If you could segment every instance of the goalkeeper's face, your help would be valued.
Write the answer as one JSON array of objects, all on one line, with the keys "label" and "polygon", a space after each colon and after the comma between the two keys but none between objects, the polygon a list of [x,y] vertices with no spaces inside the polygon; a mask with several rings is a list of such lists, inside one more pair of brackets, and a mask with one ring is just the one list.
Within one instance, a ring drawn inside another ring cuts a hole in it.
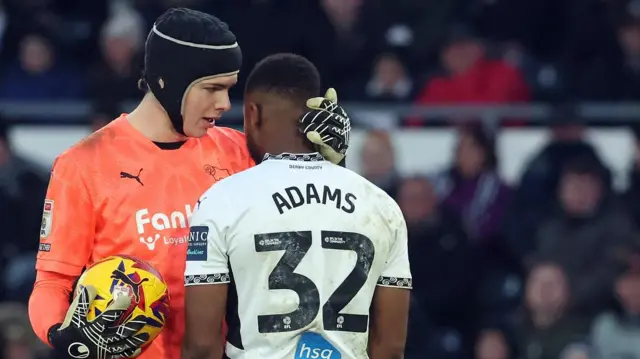
[{"label": "goalkeeper's face", "polygon": [[223,76],[203,80],[194,84],[188,91],[185,97],[183,105],[183,129],[185,134],[190,137],[200,137],[204,136],[209,128],[215,126],[216,121],[220,119],[223,113],[229,110],[231,107],[229,96],[229,89],[237,83],[237,74],[230,76]]}]

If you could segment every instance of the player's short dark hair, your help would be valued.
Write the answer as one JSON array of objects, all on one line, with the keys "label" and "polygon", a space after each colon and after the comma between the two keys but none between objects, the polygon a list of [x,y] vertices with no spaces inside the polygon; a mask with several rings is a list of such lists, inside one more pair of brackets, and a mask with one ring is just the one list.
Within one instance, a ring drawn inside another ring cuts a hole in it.
[{"label": "player's short dark hair", "polygon": [[296,104],[305,105],[307,99],[319,96],[321,83],[320,75],[314,64],[304,57],[299,55],[288,53],[281,53],[268,56],[255,65],[248,77],[245,88],[245,94],[257,91],[263,91],[277,94],[291,101]]}]

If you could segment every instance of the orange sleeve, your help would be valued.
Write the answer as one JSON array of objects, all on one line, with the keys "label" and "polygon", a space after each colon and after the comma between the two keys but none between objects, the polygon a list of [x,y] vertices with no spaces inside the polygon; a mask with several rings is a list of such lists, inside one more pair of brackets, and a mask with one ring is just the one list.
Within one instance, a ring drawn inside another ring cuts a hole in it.
[{"label": "orange sleeve", "polygon": [[54,163],[44,206],[41,227],[39,248],[36,265],[37,271],[49,271],[75,277],[79,275],[88,262],[92,252],[95,235],[95,224],[94,211],[86,181],[80,168],[77,163],[63,154]]},{"label": "orange sleeve", "polygon": [[63,322],[64,318],[69,307],[69,300],[75,278],[58,273],[43,271],[38,271],[34,288],[29,301],[29,315],[31,324],[37,336],[44,342],[50,345],[48,341],[48,331],[54,325]]}]

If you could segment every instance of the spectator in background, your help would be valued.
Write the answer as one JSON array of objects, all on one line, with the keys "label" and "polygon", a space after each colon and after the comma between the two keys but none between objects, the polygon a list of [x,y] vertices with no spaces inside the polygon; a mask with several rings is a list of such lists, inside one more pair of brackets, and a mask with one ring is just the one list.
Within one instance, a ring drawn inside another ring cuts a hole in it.
[{"label": "spectator in background", "polygon": [[[356,81],[361,82],[367,75],[374,53],[367,35],[370,33],[366,18],[362,16],[363,0],[318,0],[319,9],[307,9],[306,17],[301,13],[292,14],[293,20],[301,22],[294,28],[306,31],[303,37],[294,39],[294,44],[289,50],[307,57],[316,64],[323,76],[323,80],[338,88],[348,87],[349,82]],[[314,46],[308,39],[313,38],[322,39],[324,46]],[[299,8],[297,4],[292,6]]]},{"label": "spectator in background", "polygon": [[6,12],[1,2],[0,4],[0,58],[1,60],[4,56],[3,49],[4,51],[4,38],[6,34],[6,30],[8,23],[8,17]]},{"label": "spectator in background", "polygon": [[499,330],[491,329],[493,330],[483,330],[479,335],[475,347],[475,359],[510,359],[513,357],[507,340],[503,332]]},{"label": "spectator in background", "polygon": [[[92,100],[107,101],[118,103],[124,101],[132,101],[141,98],[142,92],[137,88],[138,81],[141,77],[140,69],[137,63],[141,48],[144,43],[145,27],[141,16],[133,9],[122,3],[115,2],[112,6],[112,13],[104,25],[101,34],[101,48],[103,57],[101,63],[92,71],[89,92]],[[112,117],[117,116],[113,113]]]},{"label": "spectator in background", "polygon": [[93,110],[91,114],[89,119],[92,131],[96,131],[112,121],[117,117],[119,113],[118,108],[118,104],[103,101],[101,102],[96,102],[93,107]]},{"label": "spectator in background", "polygon": [[627,14],[611,34],[611,42],[616,46],[615,51],[602,46],[598,47],[589,46],[588,51],[593,52],[598,56],[579,54],[569,54],[569,59],[566,59],[565,72],[570,81],[568,91],[577,98],[584,101],[640,101],[640,19],[634,17]]},{"label": "spectator in background", "polygon": [[629,186],[627,190],[623,195],[624,201],[634,221],[636,228],[640,228],[640,125],[636,125],[631,128],[634,138],[634,149],[633,162],[629,176]]},{"label": "spectator in background", "polygon": [[371,102],[394,103],[402,103],[410,101],[413,96],[413,81],[399,57],[392,53],[383,53],[378,57],[373,65],[373,74],[365,86],[363,99]]},{"label": "spectator in background", "polygon": [[45,100],[66,100],[81,99],[83,95],[83,81],[77,72],[57,62],[54,46],[43,35],[31,33],[23,37],[20,46],[20,52],[18,61],[6,68],[0,79],[0,99],[26,101]]},{"label": "spectator in background", "polygon": [[44,359],[49,358],[49,350],[47,346],[38,339],[30,325],[27,308],[22,304],[9,302],[0,304],[0,331],[3,341],[7,344],[2,353],[0,353],[0,358],[7,359]]},{"label": "spectator in background", "polygon": [[438,176],[435,184],[436,192],[443,205],[451,209],[462,218],[466,230],[472,241],[480,245],[491,245],[496,243],[501,234],[501,223],[509,200],[510,190],[499,176],[498,171],[498,162],[494,138],[482,125],[469,125],[461,128],[458,133],[458,141],[454,156],[455,160],[453,167]]},{"label": "spectator in background", "polygon": [[636,101],[640,100],[640,19],[629,19],[621,24],[618,30],[618,42],[622,51],[622,56],[623,62],[621,67],[614,69],[622,72],[612,80],[616,81],[612,85],[610,89],[613,93],[608,98],[623,101]]},{"label": "spectator in background", "polygon": [[570,309],[584,317],[592,318],[603,310],[607,309],[612,302],[611,285],[620,269],[618,257],[620,252],[627,250],[632,244],[635,231],[632,221],[626,212],[615,202],[615,198],[606,192],[606,186],[602,179],[602,168],[597,164],[587,160],[577,160],[566,165],[562,173],[557,195],[558,197],[556,210],[549,211],[547,220],[542,221],[536,234],[536,249],[533,255],[526,260],[530,263],[541,261],[550,261],[556,263],[566,273],[570,290],[573,295]]},{"label": "spectator in background", "polygon": [[508,252],[504,247],[502,223],[510,198],[510,190],[498,174],[498,160],[493,136],[481,125],[469,125],[460,128],[453,167],[437,176],[434,184],[436,193],[442,206],[450,210],[459,218],[473,248],[476,259],[483,269],[477,278],[479,285],[477,300],[482,309],[478,319],[481,326],[498,326],[505,325],[506,318],[517,308],[522,290],[522,282],[515,269],[515,260],[509,257]]},{"label": "spectator in background", "polygon": [[[376,60],[373,66],[373,72],[371,77],[366,84],[359,83],[355,83],[358,87],[347,92],[347,100],[361,101],[365,101],[373,103],[388,104],[406,103],[412,100],[414,96],[414,86],[413,81],[404,65],[398,56],[392,53],[383,53]],[[399,122],[399,117],[392,112],[386,112],[379,107],[371,111],[358,111],[353,118],[364,126],[382,129],[391,129],[396,127]]]},{"label": "spectator in background", "polygon": [[464,103],[485,104],[489,103],[498,104],[530,101],[529,89],[523,76],[517,69],[500,60],[492,60],[487,57],[484,45],[466,29],[455,29],[450,39],[441,52],[441,64],[447,74],[443,76],[437,76],[429,80],[417,99],[418,104],[431,105]]},{"label": "spectator in background", "polygon": [[585,134],[586,128],[577,117],[574,106],[559,107],[554,115],[549,141],[528,163],[524,168],[518,188],[514,196],[513,207],[509,211],[505,222],[509,247],[514,257],[522,259],[535,249],[535,241],[533,237],[540,223],[553,208],[557,201],[558,185],[562,172],[567,164],[578,159],[591,162],[603,170],[598,173],[601,177],[602,189],[605,194],[611,190],[611,173],[605,166],[595,149],[588,141]]},{"label": "spectator in background", "polygon": [[50,0],[6,0],[4,1],[9,20],[7,30],[6,44],[9,51],[14,56],[17,45],[16,41],[26,34],[35,30],[46,35],[56,45],[59,55],[64,55],[66,60],[73,60],[74,64],[84,67],[90,61],[95,61],[96,55],[97,32],[105,18],[107,5],[112,1]]},{"label": "spectator in background", "polygon": [[512,41],[502,44],[500,51],[502,60],[521,71],[529,86],[532,97],[538,101],[547,101],[555,99],[558,97],[563,85],[561,75],[555,65],[547,63],[545,64],[541,63],[528,52],[526,48],[519,43]]},{"label": "spectator in background", "polygon": [[615,293],[622,309],[618,311],[608,311],[598,316],[594,322],[591,339],[594,351],[599,359],[634,358],[640,358],[640,253],[637,249],[626,258],[626,271],[619,276],[615,283]]},{"label": "spectator in background", "polygon": [[559,359],[562,352],[570,345],[584,340],[588,334],[589,320],[583,317],[571,315],[568,308],[571,300],[577,296],[571,292],[567,277],[560,266],[551,262],[540,262],[532,268],[527,281],[525,299],[525,310],[518,323],[517,336],[517,350],[520,358],[527,359]]},{"label": "spectator in background", "polygon": [[395,154],[392,142],[388,133],[383,131],[375,130],[369,132],[366,136],[363,146],[360,153],[362,167],[360,173],[367,179],[382,189],[394,199],[396,196],[399,178],[395,165]]},{"label": "spectator in background", "polygon": [[565,43],[555,42],[562,47],[562,55],[559,62],[565,79],[566,86],[565,91],[573,97],[581,101],[608,101],[615,100],[621,93],[621,82],[626,82],[621,76],[623,72],[624,62],[622,58],[620,44],[616,35],[619,15],[612,9],[632,1],[589,0],[585,1],[572,0],[570,5],[562,7],[567,12],[565,19],[558,19],[567,23],[560,24],[562,29],[560,38],[565,38]]},{"label": "spectator in background", "polygon": [[[0,253],[4,258],[6,265],[3,281],[5,285],[4,293],[9,299],[26,301],[31,291],[35,277],[35,258],[42,215],[42,211],[47,185],[47,173],[43,169],[28,161],[18,156],[12,151],[8,137],[8,129],[5,121],[0,118],[0,196],[9,201],[3,205],[11,205],[4,217],[0,215],[0,224],[3,228],[2,239],[0,243]],[[0,212],[3,208],[0,204]]]},{"label": "spectator in background", "polygon": [[[454,357],[462,356],[473,342],[476,311],[474,303],[475,287],[480,270],[476,264],[472,248],[457,216],[443,208],[438,207],[437,199],[428,178],[414,177],[402,180],[398,194],[398,202],[407,222],[409,242],[409,256],[414,281],[413,295],[422,318],[423,327],[416,334],[409,346],[420,346],[425,352],[423,357],[438,358],[445,352],[458,353]],[[458,344],[453,348],[449,343],[453,337]]]}]

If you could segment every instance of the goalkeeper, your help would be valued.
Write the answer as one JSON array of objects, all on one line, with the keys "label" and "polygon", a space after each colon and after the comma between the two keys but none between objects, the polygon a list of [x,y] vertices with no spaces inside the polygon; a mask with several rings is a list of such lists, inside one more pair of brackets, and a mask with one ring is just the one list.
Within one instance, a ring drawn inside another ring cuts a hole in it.
[{"label": "goalkeeper", "polygon": [[[55,160],[44,205],[39,249],[36,266],[37,278],[29,305],[30,319],[36,334],[62,357],[91,358],[130,357],[140,355],[140,347],[147,339],[134,333],[144,324],[135,320],[117,328],[112,328],[129,304],[129,300],[118,300],[104,313],[91,322],[86,321],[87,306],[95,299],[95,290],[90,287],[82,290],[70,306],[68,301],[74,282],[86,267],[107,256],[123,254],[138,257],[152,264],[168,282],[171,298],[171,313],[166,319],[164,331],[140,356],[149,359],[179,358],[184,326],[184,294],[183,277],[188,240],[188,220],[200,195],[216,181],[254,165],[246,150],[244,134],[228,128],[215,127],[215,123],[230,106],[228,91],[236,83],[241,61],[241,52],[234,35],[225,24],[213,16],[184,8],[170,9],[158,18],[146,41],[143,82],[147,93],[133,113],[125,114],[64,152]],[[342,160],[347,147],[349,121],[331,101],[316,99],[309,103],[315,106],[302,120],[301,127],[323,154],[337,162]]]}]

